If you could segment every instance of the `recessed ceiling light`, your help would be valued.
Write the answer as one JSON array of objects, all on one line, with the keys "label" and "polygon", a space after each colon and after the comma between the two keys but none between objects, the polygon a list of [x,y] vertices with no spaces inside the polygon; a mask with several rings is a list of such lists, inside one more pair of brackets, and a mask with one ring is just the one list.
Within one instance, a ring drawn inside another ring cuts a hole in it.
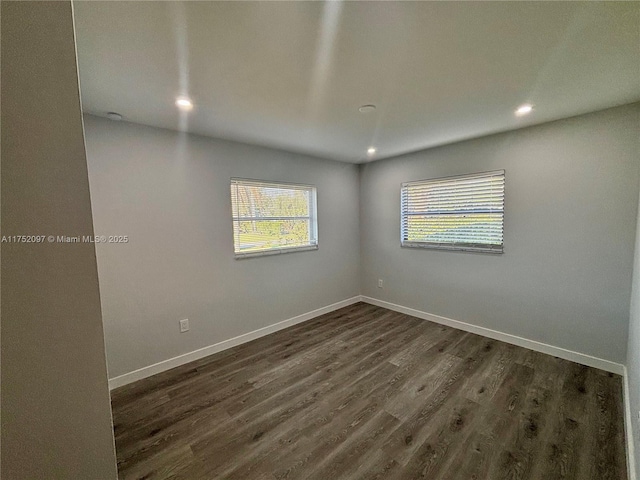
[{"label": "recessed ceiling light", "polygon": [[107,118],[114,121],[121,121],[123,117],[122,116],[121,114],[114,112],[108,112],[106,115]]},{"label": "recessed ceiling light", "polygon": [[192,110],[194,106],[192,102],[188,97],[184,96],[179,96],[176,100],[175,104],[181,109],[187,111]]},{"label": "recessed ceiling light", "polygon": [[367,150],[367,154],[370,156],[374,155],[377,151],[378,150],[374,147],[369,147]]},{"label": "recessed ceiling light", "polygon": [[368,113],[373,112],[376,108],[376,106],[372,104],[366,104],[368,105],[363,105],[359,107],[359,112],[364,113]]},{"label": "recessed ceiling light", "polygon": [[516,116],[521,116],[526,115],[532,112],[533,108],[533,104],[524,104],[520,106],[519,106],[515,112]]}]

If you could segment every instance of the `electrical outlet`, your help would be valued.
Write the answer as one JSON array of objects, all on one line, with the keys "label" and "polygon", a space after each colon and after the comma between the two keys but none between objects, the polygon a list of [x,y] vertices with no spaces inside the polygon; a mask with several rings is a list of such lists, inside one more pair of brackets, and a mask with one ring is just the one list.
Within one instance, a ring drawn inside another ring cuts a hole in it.
[{"label": "electrical outlet", "polygon": [[378,279],[378,288],[383,288],[383,279]]},{"label": "electrical outlet", "polygon": [[179,326],[181,334],[182,333],[189,331],[189,321],[188,319],[184,319],[179,321]]}]

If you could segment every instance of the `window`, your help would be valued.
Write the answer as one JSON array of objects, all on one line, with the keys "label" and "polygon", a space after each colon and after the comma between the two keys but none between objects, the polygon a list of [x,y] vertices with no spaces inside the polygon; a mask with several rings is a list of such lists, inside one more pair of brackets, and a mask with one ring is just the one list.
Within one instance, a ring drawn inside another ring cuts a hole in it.
[{"label": "window", "polygon": [[234,250],[237,258],[304,250],[317,249],[316,187],[306,185],[284,184],[242,179],[231,179],[231,192],[234,240]]},{"label": "window", "polygon": [[504,185],[505,177],[504,170],[491,172],[405,183],[401,190],[401,245],[405,247],[418,247],[496,253],[503,253]]}]

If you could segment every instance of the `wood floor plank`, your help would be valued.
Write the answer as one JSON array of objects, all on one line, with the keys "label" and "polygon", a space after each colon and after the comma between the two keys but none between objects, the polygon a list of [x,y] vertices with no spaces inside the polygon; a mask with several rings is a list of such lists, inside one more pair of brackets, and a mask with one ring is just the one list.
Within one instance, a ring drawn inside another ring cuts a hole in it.
[{"label": "wood floor plank", "polygon": [[[468,436],[478,412],[478,404],[462,397],[455,397],[455,401],[448,402],[445,406],[433,420],[427,430],[428,434],[421,444],[410,435],[404,439],[408,448],[414,443],[419,445],[407,459],[407,464],[400,478],[407,479],[441,478],[446,470],[461,456],[467,454],[463,439]],[[409,452],[406,448],[403,453]]]},{"label": "wood floor plank", "polygon": [[423,405],[408,419],[404,421],[385,443],[383,448],[399,463],[406,466],[430,434],[434,423],[451,402],[458,402],[460,389],[466,376],[471,375],[478,369],[485,357],[491,357],[491,350],[487,350],[484,344],[475,345],[471,353],[460,365],[453,369],[444,383],[438,386],[434,390],[424,401]]},{"label": "wood floor plank", "polygon": [[[306,394],[310,386],[309,380],[315,378],[314,383],[320,383],[325,377],[329,378],[338,367],[334,366],[325,372],[316,368],[314,372],[304,370],[293,376],[282,376],[279,383],[268,384],[257,390],[245,381],[239,385],[222,383],[222,388],[212,394],[202,395],[194,394],[192,402],[173,401],[167,408],[172,409],[169,413],[162,411],[148,418],[139,421],[115,440],[121,454],[121,461],[132,462],[138,461],[158,451],[169,443],[188,439],[179,433],[184,431],[182,420],[200,424],[200,429],[206,428],[206,423],[200,420],[211,416],[209,409],[221,407],[237,416],[240,410],[247,411],[266,402],[284,404],[283,396],[288,395],[289,399],[297,395]],[[377,335],[374,342],[365,342],[360,352],[352,350],[345,356],[354,355],[355,365],[365,360],[363,353],[393,347],[393,343],[384,343],[385,338],[414,327],[420,322],[395,322],[398,315],[393,312],[383,311],[381,318],[386,318],[386,322],[380,325],[381,331],[377,332],[376,328],[370,329],[373,335]],[[255,415],[262,416],[271,411],[269,405],[263,405],[262,411],[254,409]],[[317,367],[324,367],[333,362],[332,356],[327,356]],[[136,435],[144,437],[133,444],[137,451],[131,454],[131,441]],[[189,438],[203,434],[191,426],[189,434]],[[407,339],[397,335],[392,340],[400,344]],[[121,420],[119,416],[114,414],[115,424],[119,425]],[[366,364],[359,369],[366,372],[371,367]],[[231,392],[237,393],[229,402]],[[193,378],[189,377],[185,381],[191,383]],[[226,427],[224,422],[216,427]],[[247,395],[252,395],[251,399],[247,401]],[[243,418],[244,423],[251,421]],[[211,380],[210,376],[202,377]],[[221,380],[228,378],[223,375]]]},{"label": "wood floor plank", "polygon": [[119,474],[121,479],[208,480],[335,480],[383,480],[428,479],[434,480],[555,479],[581,479],[627,480],[620,376],[619,376],[360,302],[259,339],[126,386],[111,392]]}]

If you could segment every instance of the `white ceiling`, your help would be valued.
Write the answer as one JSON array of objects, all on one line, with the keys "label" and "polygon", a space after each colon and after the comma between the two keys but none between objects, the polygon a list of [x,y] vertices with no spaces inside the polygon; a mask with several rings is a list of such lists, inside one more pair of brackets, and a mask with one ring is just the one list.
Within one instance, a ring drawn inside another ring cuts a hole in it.
[{"label": "white ceiling", "polygon": [[[113,110],[129,121],[295,151],[350,162],[367,161],[366,149],[373,144],[381,158],[640,100],[640,3],[636,2],[258,2],[89,2],[75,2],[79,66],[84,111],[100,115]],[[182,115],[173,103],[179,94],[189,94],[196,106],[192,112]],[[525,101],[537,106],[531,115],[519,118],[512,112]],[[361,114],[357,108],[365,103],[378,105],[374,113]]]}]

